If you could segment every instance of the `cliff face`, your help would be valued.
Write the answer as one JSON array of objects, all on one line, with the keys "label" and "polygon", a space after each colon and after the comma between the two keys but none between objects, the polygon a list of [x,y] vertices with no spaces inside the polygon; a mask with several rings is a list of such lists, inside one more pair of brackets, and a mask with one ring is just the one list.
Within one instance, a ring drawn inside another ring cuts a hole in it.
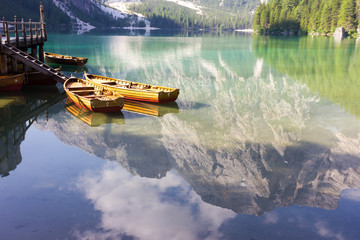
[{"label": "cliff face", "polygon": [[66,4],[71,5],[79,9],[85,13],[89,14],[91,13],[90,11],[93,6],[93,5],[91,0],[64,0],[63,2]]}]

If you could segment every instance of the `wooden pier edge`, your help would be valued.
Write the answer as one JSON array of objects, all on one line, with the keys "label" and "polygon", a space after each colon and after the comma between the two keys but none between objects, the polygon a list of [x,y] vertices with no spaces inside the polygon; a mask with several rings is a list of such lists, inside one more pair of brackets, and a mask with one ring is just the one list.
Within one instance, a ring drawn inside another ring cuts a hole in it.
[{"label": "wooden pier edge", "polygon": [[[9,74],[8,62],[8,58],[12,59],[10,65],[13,73],[17,72],[17,60],[25,64],[24,69],[33,68],[47,75],[53,76],[58,82],[64,82],[68,77],[48,66],[44,62],[44,44],[47,40],[46,24],[44,20],[44,9],[42,3],[40,5],[40,22],[33,22],[30,18],[28,22],[24,22],[23,18],[19,22],[16,15],[14,17],[14,21],[7,21],[3,18],[0,22],[3,27],[0,32],[1,36],[0,41],[0,74],[4,75]],[[30,49],[30,54],[28,53],[28,49]]]}]

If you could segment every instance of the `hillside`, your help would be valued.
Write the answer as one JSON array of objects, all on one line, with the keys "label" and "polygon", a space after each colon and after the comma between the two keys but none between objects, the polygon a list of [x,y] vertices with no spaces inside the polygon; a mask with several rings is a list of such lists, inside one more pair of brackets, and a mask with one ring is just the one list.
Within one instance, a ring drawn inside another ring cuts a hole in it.
[{"label": "hillside", "polygon": [[[136,25],[138,21],[138,17],[132,15],[124,14],[114,9],[104,6],[96,1],[88,0],[43,0],[45,19],[49,31],[74,31],[80,33],[87,31],[94,28],[99,28],[124,27],[132,25]],[[20,22],[22,16],[26,22],[30,17],[34,22],[39,20],[39,0],[2,0],[0,3],[0,16],[11,21],[15,14]]]},{"label": "hillside", "polygon": [[[30,17],[34,21],[39,21],[40,17],[39,6],[39,0],[0,0],[0,18],[4,17],[7,20],[13,21],[15,14],[20,22],[23,17],[24,21],[28,21]],[[45,16],[45,20],[48,24],[47,26],[48,30],[52,30],[57,29],[64,30],[68,28],[71,23],[71,19],[63,12],[55,6],[51,0],[43,0],[44,12]]]},{"label": "hillside", "polygon": [[[260,0],[231,0],[227,1],[223,0],[192,0],[188,1],[176,0],[69,0],[43,0],[45,15],[45,20],[49,31],[74,31],[81,34],[94,28],[102,29],[109,28],[136,28],[140,27],[144,28],[155,27],[169,29],[191,29],[232,30],[240,28],[249,28],[252,24],[256,6],[260,4]],[[0,16],[11,21],[16,14],[19,21],[23,17],[26,22],[30,18],[34,21],[39,21],[39,0],[2,0],[0,3]]]},{"label": "hillside", "polygon": [[248,28],[252,26],[253,17],[256,6],[260,5],[260,0],[242,1],[244,0],[232,0],[228,1],[220,0],[194,0],[190,1],[172,0],[142,0],[141,3],[133,4],[130,9],[143,15],[148,18],[153,26],[164,28],[200,29],[213,29],[220,30],[225,29],[232,30],[240,28]]},{"label": "hillside", "polygon": [[262,4],[257,8],[254,21],[254,30],[261,32],[274,33],[287,32],[296,33],[300,32],[305,33],[320,34],[327,35],[331,34],[339,27],[343,27],[349,35],[360,33],[360,0],[316,0],[312,1],[308,0],[273,0],[267,4]]}]

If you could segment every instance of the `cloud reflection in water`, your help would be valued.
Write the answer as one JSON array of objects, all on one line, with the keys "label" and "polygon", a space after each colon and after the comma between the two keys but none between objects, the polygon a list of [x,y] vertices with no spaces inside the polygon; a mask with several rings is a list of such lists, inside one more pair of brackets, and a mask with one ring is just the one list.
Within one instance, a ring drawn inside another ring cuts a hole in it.
[{"label": "cloud reflection in water", "polygon": [[82,232],[78,231],[74,233],[77,238],[82,239],[120,239],[126,236],[132,236],[137,239],[196,239],[200,238],[215,239],[219,239],[221,235],[218,230],[222,223],[229,219],[233,218],[236,214],[230,210],[217,207],[204,202],[201,199],[191,188],[189,184],[180,177],[173,171],[168,172],[164,178],[158,179],[153,179],[134,176],[116,164],[108,164],[99,174],[92,172],[87,172],[80,177],[76,187],[85,192],[85,197],[91,200],[95,209],[101,212],[101,222],[97,230],[93,229]]}]

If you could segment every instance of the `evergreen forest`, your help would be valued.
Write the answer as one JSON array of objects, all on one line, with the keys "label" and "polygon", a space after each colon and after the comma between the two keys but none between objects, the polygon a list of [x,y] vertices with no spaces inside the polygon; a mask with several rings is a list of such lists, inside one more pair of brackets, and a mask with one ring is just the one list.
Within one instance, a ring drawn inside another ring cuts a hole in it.
[{"label": "evergreen forest", "polygon": [[257,9],[254,17],[253,30],[264,33],[295,33],[330,35],[339,27],[343,27],[348,34],[351,35],[355,34],[360,25],[359,16],[360,18],[360,0],[273,0],[267,4],[263,3]]},{"label": "evergreen forest", "polygon": [[[131,10],[142,14],[151,21],[151,26],[162,28],[197,29],[224,30],[232,30],[240,28],[251,28],[253,19],[250,12],[233,12],[233,13],[213,8],[204,8],[203,14],[200,14],[195,10],[181,6],[175,3],[162,0],[145,0],[140,4],[136,4],[132,5]],[[253,1],[254,5],[257,1]]]}]

